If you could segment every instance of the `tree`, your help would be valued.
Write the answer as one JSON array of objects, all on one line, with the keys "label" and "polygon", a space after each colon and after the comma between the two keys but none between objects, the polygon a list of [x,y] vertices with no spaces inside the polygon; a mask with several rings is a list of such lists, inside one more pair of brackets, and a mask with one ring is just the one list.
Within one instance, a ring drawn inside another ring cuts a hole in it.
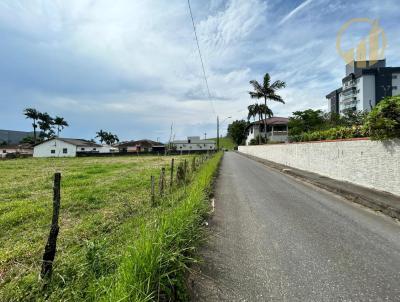
[{"label": "tree", "polygon": [[271,118],[273,116],[273,112],[272,111],[269,107],[264,104],[260,104],[258,107],[259,113],[262,119],[264,115],[265,120],[266,119],[268,115],[268,118]]},{"label": "tree", "polygon": [[55,133],[54,132],[53,128],[54,124],[54,119],[46,112],[44,113],[39,113],[38,116],[39,120],[38,123],[39,127],[42,131],[41,136],[48,139],[53,137]]},{"label": "tree", "polygon": [[101,130],[97,132],[96,133],[96,137],[94,138],[99,138],[99,140],[101,143],[105,142],[107,134],[108,133],[102,130]]},{"label": "tree", "polygon": [[387,139],[400,138],[400,96],[395,96],[393,97],[386,97],[376,105],[368,115],[365,123],[364,128],[370,132],[370,137],[374,140],[383,140]]},{"label": "tree", "polygon": [[37,122],[39,118],[39,114],[40,114],[36,109],[32,108],[26,108],[24,111],[24,115],[28,118],[33,120],[32,127],[33,125],[34,138],[34,142],[36,145],[37,137],[36,132],[37,126],[38,128]]},{"label": "tree", "polygon": [[305,132],[324,129],[325,125],[325,121],[322,110],[319,110],[308,109],[304,111],[297,111],[293,112],[293,116],[289,118],[289,122],[288,124],[289,130],[291,135],[299,135]]},{"label": "tree", "polygon": [[[277,90],[286,87],[286,83],[282,81],[278,80],[271,84],[271,80],[270,76],[267,72],[264,77],[262,86],[258,81],[254,80],[250,81],[250,83],[253,87],[254,90],[249,92],[251,98],[258,99],[264,99],[264,104],[266,108],[268,108],[267,104],[267,100],[270,100],[282,103],[284,104],[282,97],[277,94]],[[266,121],[264,118],[264,122],[265,140],[267,137],[266,129],[267,129]]]},{"label": "tree", "polygon": [[23,138],[20,142],[22,144],[28,144],[32,145],[35,144],[34,138],[31,137],[31,136],[27,136]]},{"label": "tree", "polygon": [[366,111],[358,111],[351,109],[346,109],[342,111],[343,115],[341,118],[342,120],[342,124],[346,126],[356,126],[363,125],[368,114],[368,112]]},{"label": "tree", "polygon": [[118,142],[119,142],[119,140],[118,136],[113,134],[110,132],[108,132],[106,136],[106,140],[105,141],[107,145],[112,145]]},{"label": "tree", "polygon": [[106,131],[101,130],[96,133],[96,138],[100,138],[99,139],[101,143],[106,143],[107,145],[111,145],[115,143],[119,142],[119,140],[118,136]]},{"label": "tree", "polygon": [[[247,118],[249,122],[252,117],[255,122],[255,117],[258,116],[259,124],[261,124],[261,121],[268,116],[268,117],[272,117],[273,115],[273,113],[271,109],[269,108],[264,104],[260,104],[256,103],[257,104],[249,105],[248,108],[248,116]],[[260,145],[261,143],[261,138],[259,137],[258,137]],[[265,121],[264,123],[264,128],[265,126]]]},{"label": "tree", "polygon": [[246,129],[249,123],[244,120],[237,120],[228,125],[228,136],[234,141],[236,145],[241,145],[246,138]]},{"label": "tree", "polygon": [[57,130],[57,137],[59,137],[60,132],[65,128],[63,127],[68,127],[69,125],[67,121],[62,117],[56,116],[53,122],[54,126],[56,126]]},{"label": "tree", "polygon": [[258,104],[252,104],[254,105],[249,105],[248,108],[248,118],[247,116],[248,123],[252,117],[254,122],[255,122],[255,119],[258,114]]}]

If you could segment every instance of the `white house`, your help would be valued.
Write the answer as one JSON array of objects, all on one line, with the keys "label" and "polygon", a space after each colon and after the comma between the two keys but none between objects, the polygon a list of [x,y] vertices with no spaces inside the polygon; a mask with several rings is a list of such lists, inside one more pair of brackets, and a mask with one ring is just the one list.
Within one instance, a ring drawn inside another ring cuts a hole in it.
[{"label": "white house", "polygon": [[18,145],[12,145],[0,146],[0,158],[5,157],[7,157],[9,153],[10,154],[20,155],[29,156],[33,154],[33,149],[31,145],[29,144],[20,144]]},{"label": "white house", "polygon": [[61,138],[54,138],[49,140],[45,141],[34,146],[33,157],[75,157],[79,152],[100,153],[108,153],[112,152],[112,147],[108,146],[103,146],[93,142],[81,139]]},{"label": "white house", "polygon": [[212,151],[216,149],[216,144],[214,140],[203,140],[198,136],[191,136],[193,137],[188,137],[187,140],[176,140],[171,142],[172,146],[178,151],[205,151],[210,150]]},{"label": "white house", "polygon": [[[271,117],[271,118],[266,119],[267,130],[266,128],[267,139],[272,142],[288,142],[288,123],[289,119],[282,117]],[[251,140],[256,139],[260,133],[263,138],[265,134],[264,127],[264,121],[262,120],[251,123],[246,130],[247,136],[246,141],[246,145],[250,144]]]}]

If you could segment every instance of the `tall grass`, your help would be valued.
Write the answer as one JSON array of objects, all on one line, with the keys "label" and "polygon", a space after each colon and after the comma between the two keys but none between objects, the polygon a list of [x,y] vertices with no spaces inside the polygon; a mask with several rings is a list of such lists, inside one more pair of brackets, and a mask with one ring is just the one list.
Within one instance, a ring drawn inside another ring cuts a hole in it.
[{"label": "tall grass", "polygon": [[[117,301],[186,300],[184,276],[188,264],[194,261],[195,251],[202,239],[201,224],[208,207],[207,199],[212,178],[221,156],[217,154],[201,166],[190,178],[188,183],[174,188],[173,193],[157,199],[157,207],[150,206],[149,185],[150,174],[158,175],[161,167],[168,167],[171,158],[158,157],[142,159],[126,158],[100,159],[94,158],[53,161],[63,173],[61,226],[52,281],[44,290],[38,278],[41,257],[48,230],[51,194],[50,178],[55,168],[49,165],[49,160],[37,161],[22,160],[5,162],[0,166],[0,172],[4,170],[5,182],[0,184],[0,237],[4,245],[0,247],[0,301]],[[185,158],[190,162],[190,157],[182,157],[177,164]]]},{"label": "tall grass", "polygon": [[167,211],[159,211],[152,221],[143,223],[140,228],[139,236],[132,244],[124,258],[115,276],[111,279],[105,281],[101,286],[107,289],[101,297],[101,301],[140,301],[163,300],[185,300],[186,296],[184,285],[184,275],[187,265],[195,260],[193,256],[202,239],[201,224],[208,210],[208,194],[213,177],[222,154],[218,154],[201,168],[192,182],[186,189],[186,194],[181,195],[179,191],[173,195],[172,199],[182,199]]}]

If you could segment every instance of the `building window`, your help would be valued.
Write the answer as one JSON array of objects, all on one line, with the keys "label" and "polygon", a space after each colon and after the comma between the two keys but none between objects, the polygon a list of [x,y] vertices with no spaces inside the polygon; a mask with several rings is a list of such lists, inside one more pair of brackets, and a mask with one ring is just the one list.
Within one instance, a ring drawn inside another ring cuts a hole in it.
[{"label": "building window", "polygon": [[51,154],[55,154],[55,150],[53,148],[51,151]]},{"label": "building window", "polygon": [[182,149],[182,146],[178,147],[181,149]]},{"label": "building window", "polygon": [[392,75],[392,79],[397,79],[397,75]]},{"label": "building window", "polygon": [[3,150],[3,153],[7,153],[7,150]]},{"label": "building window", "polygon": [[393,90],[397,90],[399,88],[397,86],[393,86],[392,88]]},{"label": "building window", "polygon": [[81,148],[81,151],[84,151],[85,149],[86,148]]},{"label": "building window", "polygon": [[93,151],[96,151],[96,148],[93,148]]},{"label": "building window", "polygon": [[67,154],[68,152],[67,148],[63,148],[63,154]]}]

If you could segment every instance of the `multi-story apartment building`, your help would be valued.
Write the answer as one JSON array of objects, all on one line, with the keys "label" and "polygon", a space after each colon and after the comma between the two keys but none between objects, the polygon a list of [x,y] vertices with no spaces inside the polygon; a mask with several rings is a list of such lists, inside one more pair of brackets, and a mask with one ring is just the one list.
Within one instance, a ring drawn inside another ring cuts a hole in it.
[{"label": "multi-story apartment building", "polygon": [[366,110],[369,111],[386,96],[391,96],[400,95],[400,67],[386,67],[386,60],[373,61],[355,61],[346,65],[346,75],[342,80],[342,87],[333,91],[326,96],[329,102],[329,108],[331,112],[340,113],[347,109],[362,111]]}]

